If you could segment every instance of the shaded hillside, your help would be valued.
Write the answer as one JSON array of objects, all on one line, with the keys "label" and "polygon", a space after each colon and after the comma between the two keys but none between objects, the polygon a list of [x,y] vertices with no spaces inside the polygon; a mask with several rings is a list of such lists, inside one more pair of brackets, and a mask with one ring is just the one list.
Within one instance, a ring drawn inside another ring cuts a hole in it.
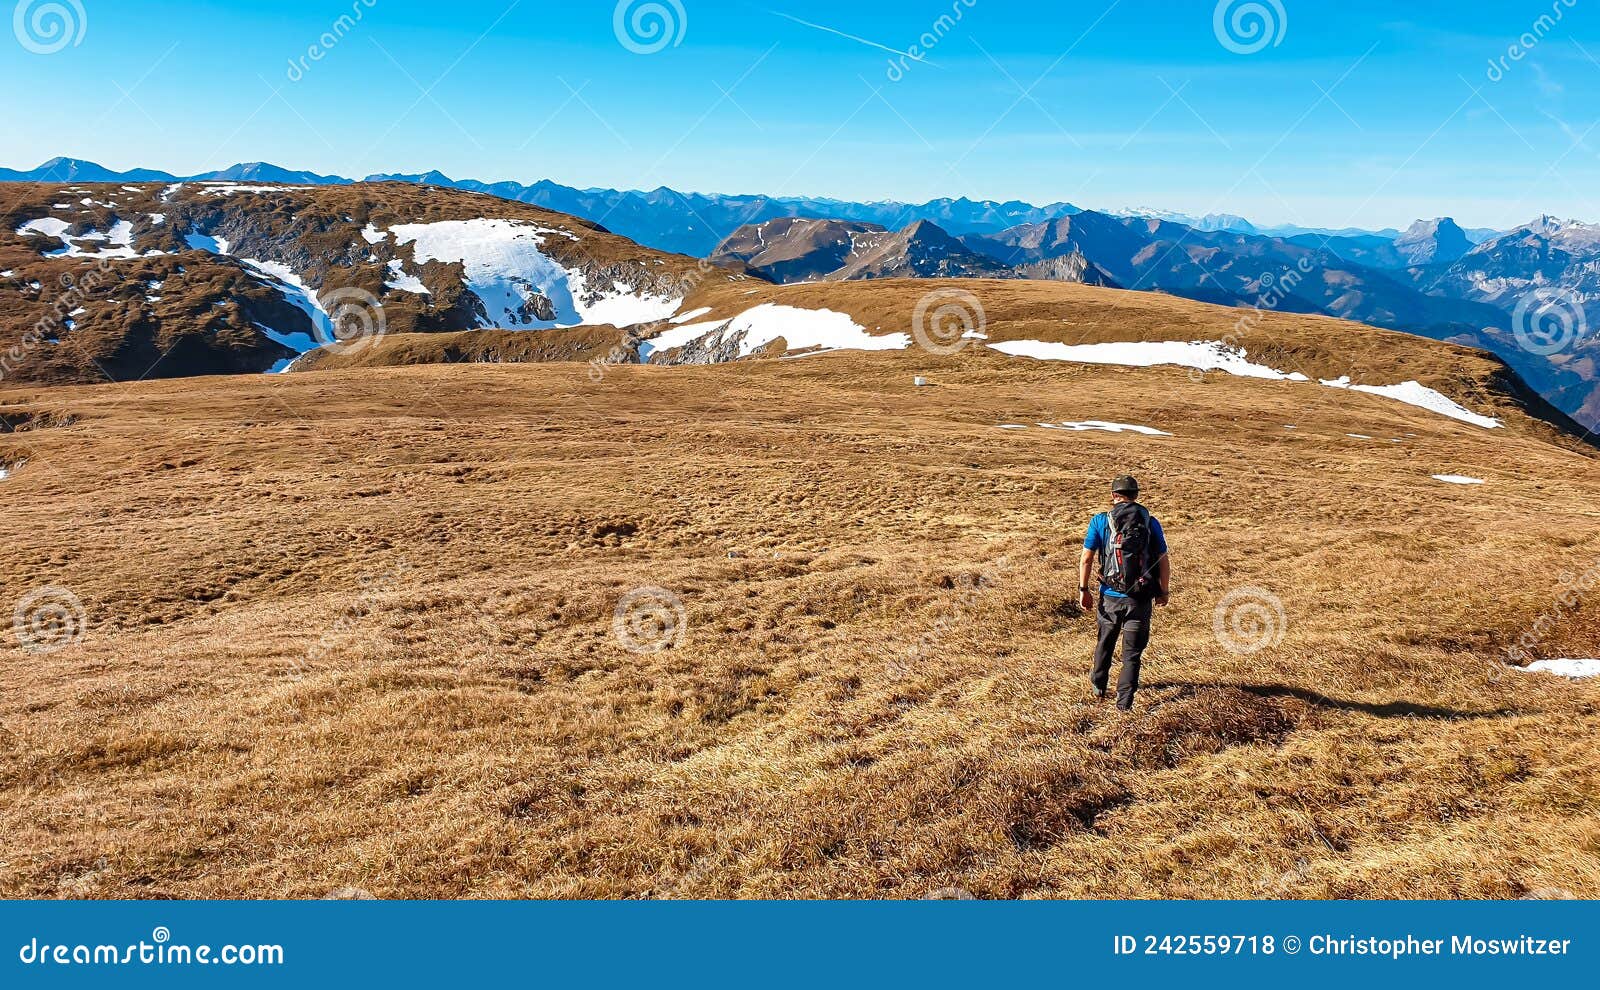
[{"label": "shaded hillside", "polygon": [[480,327],[529,328],[646,322],[671,316],[685,295],[701,284],[742,277],[684,257],[653,251],[578,219],[486,196],[403,184],[307,187],[237,182],[20,187],[0,221],[0,345],[9,356],[4,375],[11,381],[78,382],[269,370],[316,346],[339,342],[354,347],[381,333],[447,332]]}]

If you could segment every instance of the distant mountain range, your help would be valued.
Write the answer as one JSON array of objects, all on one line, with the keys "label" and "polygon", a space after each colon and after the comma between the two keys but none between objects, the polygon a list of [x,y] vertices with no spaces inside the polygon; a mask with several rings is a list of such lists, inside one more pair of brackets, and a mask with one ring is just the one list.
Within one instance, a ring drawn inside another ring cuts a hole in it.
[{"label": "distant mountain range", "polygon": [[[1544,216],[1506,233],[1465,229],[1449,218],[1419,220],[1404,231],[1314,230],[1297,227],[1262,228],[1232,215],[1187,216],[1150,209],[1087,211],[1063,202],[1040,207],[1025,203],[940,199],[921,204],[683,193],[663,188],[648,192],[572,188],[545,180],[531,185],[454,180],[434,172],[412,175],[376,175],[364,180],[484,194],[574,216],[657,251],[701,257],[774,282],[944,277],[1049,279],[1165,293],[1241,308],[1331,315],[1488,350],[1500,355],[1546,398],[1587,425],[1600,425],[1600,335],[1589,330],[1600,327],[1600,226]],[[61,158],[28,172],[0,170],[0,181],[52,183],[138,183],[219,182],[248,187],[354,185],[352,180],[254,162],[187,178],[145,168],[119,173],[90,162]],[[493,217],[497,207],[475,206],[477,216]]]},{"label": "distant mountain range", "polygon": [[[922,220],[931,221],[951,235],[994,234],[1020,225],[1035,224],[1078,214],[1084,209],[1063,201],[1040,206],[1022,202],[941,198],[918,204],[893,201],[863,202],[824,198],[688,193],[662,187],[649,191],[573,188],[546,179],[526,185],[512,181],[456,180],[437,171],[423,173],[370,175],[359,181],[394,181],[479,192],[579,216],[654,249],[706,258],[738,228],[780,218],[806,218],[851,221],[896,230]],[[231,181],[296,185],[347,185],[359,180],[290,169],[267,163],[241,163],[219,171],[183,176],[146,168],[118,172],[86,160],[58,157],[28,172],[0,168],[0,181],[77,182]],[[1112,216],[1161,220],[1206,232],[1221,231],[1282,237],[1307,235],[1374,238],[1392,242],[1402,234],[1397,230],[1322,229],[1287,225],[1259,228],[1244,218],[1225,214],[1194,216],[1150,208],[1103,211]],[[1474,244],[1497,232],[1485,229],[1464,231]]]},{"label": "distant mountain range", "polygon": [[1248,224],[1239,218],[1205,217],[1197,227],[1132,212],[1122,215],[1080,210],[1070,215],[957,236],[923,219],[896,232],[868,223],[834,220],[777,219],[741,227],[710,255],[718,264],[739,265],[775,282],[840,281],[893,277],[950,277],[1050,279],[1167,293],[1240,308],[1330,315],[1489,350],[1501,356],[1540,392],[1586,423],[1600,423],[1600,343],[1586,328],[1600,325],[1600,227],[1546,217],[1480,243],[1450,218],[1420,220],[1392,237],[1372,233],[1275,236],[1237,229]]}]

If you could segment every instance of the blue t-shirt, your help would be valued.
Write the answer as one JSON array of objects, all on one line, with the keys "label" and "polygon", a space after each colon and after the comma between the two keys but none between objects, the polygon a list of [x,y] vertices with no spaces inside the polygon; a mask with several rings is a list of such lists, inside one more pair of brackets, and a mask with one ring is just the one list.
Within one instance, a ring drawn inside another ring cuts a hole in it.
[{"label": "blue t-shirt", "polygon": [[[1099,513],[1093,517],[1089,525],[1084,542],[1084,548],[1103,554],[1108,545],[1110,537],[1109,513]],[[1152,543],[1158,557],[1167,553],[1168,549],[1160,522],[1152,514],[1150,518]],[[1126,598],[1127,596],[1101,583],[1101,593],[1109,597]]]}]

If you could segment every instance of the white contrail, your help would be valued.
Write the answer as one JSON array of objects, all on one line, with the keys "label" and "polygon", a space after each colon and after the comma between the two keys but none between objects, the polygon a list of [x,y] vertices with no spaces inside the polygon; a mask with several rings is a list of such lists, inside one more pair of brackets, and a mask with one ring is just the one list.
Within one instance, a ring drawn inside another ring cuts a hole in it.
[{"label": "white contrail", "polygon": [[904,57],[919,63],[929,64],[926,59],[882,44],[823,25],[810,22],[780,11],[771,10],[770,13],[804,26],[836,35],[886,52]]}]

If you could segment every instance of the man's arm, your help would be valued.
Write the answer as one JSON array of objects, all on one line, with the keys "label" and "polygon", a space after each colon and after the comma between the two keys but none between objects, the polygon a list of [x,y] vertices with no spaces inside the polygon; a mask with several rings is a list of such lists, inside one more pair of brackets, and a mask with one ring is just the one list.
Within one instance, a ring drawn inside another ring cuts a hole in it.
[{"label": "man's arm", "polygon": [[1080,587],[1079,605],[1085,612],[1093,608],[1093,596],[1090,590],[1093,564],[1096,551],[1085,547],[1081,553],[1079,569]]},{"label": "man's arm", "polygon": [[1163,553],[1159,560],[1159,594],[1154,600],[1158,606],[1164,606],[1168,604],[1171,582],[1171,564],[1169,554]]}]

